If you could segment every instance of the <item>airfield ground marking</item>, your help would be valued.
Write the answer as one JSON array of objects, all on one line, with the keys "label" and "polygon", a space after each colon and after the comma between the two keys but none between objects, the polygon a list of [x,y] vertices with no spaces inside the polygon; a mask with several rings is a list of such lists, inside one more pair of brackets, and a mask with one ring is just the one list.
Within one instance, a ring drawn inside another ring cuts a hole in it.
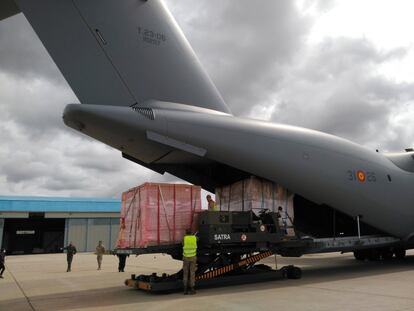
[{"label": "airfield ground marking", "polygon": [[26,294],[19,282],[18,282],[16,278],[10,269],[6,266],[8,272],[12,277],[18,287],[25,298],[30,307],[33,311],[37,311],[36,310],[32,304],[29,298]]}]

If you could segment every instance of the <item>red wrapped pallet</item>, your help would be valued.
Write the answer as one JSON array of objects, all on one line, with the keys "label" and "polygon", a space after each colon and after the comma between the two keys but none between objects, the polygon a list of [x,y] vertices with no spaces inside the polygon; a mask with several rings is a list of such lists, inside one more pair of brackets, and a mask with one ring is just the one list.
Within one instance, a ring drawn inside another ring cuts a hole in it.
[{"label": "red wrapped pallet", "polygon": [[131,189],[122,194],[122,203],[120,229],[117,244],[117,248],[141,248],[149,246],[181,243],[183,237],[187,228],[195,231],[197,222],[196,218],[197,212],[201,211],[201,203],[200,199],[201,187],[184,184],[146,183],[142,185]]}]

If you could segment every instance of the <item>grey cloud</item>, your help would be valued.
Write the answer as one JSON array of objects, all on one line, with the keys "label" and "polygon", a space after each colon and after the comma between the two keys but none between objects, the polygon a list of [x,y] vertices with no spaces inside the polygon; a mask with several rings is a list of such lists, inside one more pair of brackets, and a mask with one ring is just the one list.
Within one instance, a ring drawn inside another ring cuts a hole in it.
[{"label": "grey cloud", "polygon": [[[47,143],[29,141],[27,136],[20,138],[20,142],[14,145],[12,150],[0,153],[0,176],[5,176],[6,184],[2,191],[8,193],[17,191],[21,194],[46,194],[78,196],[102,196],[119,197],[121,193],[127,189],[149,180],[158,181],[178,180],[170,175],[164,176],[156,174],[131,162],[124,160],[117,151],[104,147],[98,142],[83,143],[90,148],[83,149],[84,156],[79,158],[66,151],[72,147],[82,144],[77,137],[69,135],[63,138],[56,137]],[[98,163],[111,163],[111,165],[99,167]],[[88,154],[91,160],[86,162]],[[47,148],[52,144],[53,148]]]},{"label": "grey cloud", "polygon": [[13,161],[2,162],[6,169],[2,169],[2,173],[6,176],[6,180],[11,183],[18,183],[23,181],[27,182],[31,182],[35,179],[41,174],[44,173],[44,163],[38,163],[22,161],[18,161],[17,159]]},{"label": "grey cloud", "polygon": [[[62,113],[65,106],[68,103],[77,101],[71,90],[66,87],[59,86],[52,84],[47,80],[40,79],[36,80],[27,80],[24,83],[9,76],[3,77],[15,85],[15,89],[9,89],[6,83],[0,85],[0,91],[3,97],[7,97],[1,103],[3,112],[0,116],[0,120],[12,120],[21,126],[21,129],[27,131],[27,133],[33,136],[45,135],[46,136],[56,135],[56,130],[67,130],[62,121]],[[3,80],[0,76],[0,81]]]},{"label": "grey cloud", "polygon": [[[285,67],[290,64],[295,54],[304,43],[304,39],[310,29],[311,21],[308,17],[302,15],[293,1],[288,0],[278,1],[271,0],[256,2],[244,0],[235,2],[228,1],[202,1],[197,3],[197,10],[185,18],[184,31],[188,36],[190,41],[228,104],[234,113],[238,115],[246,115],[255,104],[268,100],[269,90],[275,89],[283,74]],[[180,1],[181,5],[191,7],[194,1]],[[180,13],[180,9],[174,8]]]},{"label": "grey cloud", "polygon": [[398,58],[403,58],[406,54],[407,50],[402,47],[388,51],[377,50],[369,40],[365,39],[357,39],[341,37],[339,38],[327,38],[309,53],[305,64],[300,73],[302,79],[307,78],[312,81],[317,80],[325,80],[346,73],[350,73],[354,70],[367,69],[371,69],[366,72],[359,72],[364,76],[370,73],[373,68],[372,66],[376,66],[380,64]]},{"label": "grey cloud", "polygon": [[22,13],[0,22],[0,71],[6,72],[22,79],[36,79],[40,77],[44,77],[55,83],[65,83],[63,77],[35,33]]},{"label": "grey cloud", "polygon": [[337,0],[304,0],[302,3],[304,9],[307,10],[314,8],[318,11],[323,13],[330,10],[330,9],[334,8],[337,2]]},{"label": "grey cloud", "polygon": [[73,148],[68,148],[66,154],[68,157],[73,159],[72,164],[83,169],[101,172],[112,173],[122,170],[123,166],[121,161],[110,161],[110,156],[117,154],[120,158],[121,154],[119,151],[113,150],[106,146],[102,144],[87,144],[83,143]]},{"label": "grey cloud", "polygon": [[310,51],[307,58],[302,61],[281,84],[280,88],[274,95],[279,101],[271,118],[273,121],[307,127],[341,136],[373,148],[380,147],[384,149],[398,149],[414,140],[403,141],[402,137],[407,138],[392,122],[392,117],[399,113],[401,107],[414,99],[414,83],[398,83],[377,73],[377,66],[405,55],[405,49],[401,48],[389,51],[381,51],[374,47],[372,43],[365,39],[330,38],[325,40]]},{"label": "grey cloud", "polygon": [[122,192],[132,187],[149,180],[163,182],[179,180],[172,176],[155,174],[151,171],[126,160],[122,158],[119,152],[95,141],[87,141],[78,135],[73,135],[66,131],[57,131],[57,135],[46,137],[33,137],[29,135],[13,122],[0,123],[0,186],[3,194],[23,194],[77,196],[100,196],[119,197]]},{"label": "grey cloud", "polygon": [[388,123],[387,117],[391,109],[386,103],[376,104],[372,103],[357,96],[354,97],[349,95],[349,90],[345,90],[344,94],[339,92],[335,94],[327,100],[326,105],[329,109],[323,114],[318,127],[327,132],[330,132],[343,137],[355,138],[359,141],[366,142],[371,140],[376,136],[378,128]]},{"label": "grey cloud", "polygon": [[324,12],[325,12],[331,9],[336,5],[337,1],[338,0],[324,0],[314,1],[310,0],[309,2],[316,2],[315,4],[318,10]]},{"label": "grey cloud", "polygon": [[375,98],[383,100],[392,101],[396,101],[400,104],[403,104],[410,100],[414,97],[414,92],[413,83],[403,82],[395,82],[382,76],[373,76],[369,79],[366,79],[365,85],[369,98]]}]

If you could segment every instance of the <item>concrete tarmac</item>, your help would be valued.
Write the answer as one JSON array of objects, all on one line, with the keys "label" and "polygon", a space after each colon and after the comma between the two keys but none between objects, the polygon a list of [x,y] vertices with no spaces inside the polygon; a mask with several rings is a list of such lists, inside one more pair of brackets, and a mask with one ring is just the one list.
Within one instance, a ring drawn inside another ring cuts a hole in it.
[{"label": "concrete tarmac", "polygon": [[[97,271],[96,256],[90,253],[76,254],[73,263],[72,272],[66,273],[66,263],[65,254],[10,256],[5,259],[7,268],[4,279],[0,279],[0,311],[27,310],[156,310],[236,310],[240,311],[285,310],[414,310],[414,252],[410,252],[404,261],[394,260],[387,262],[358,262],[349,254],[326,254],[310,255],[299,258],[277,258],[278,267],[290,264],[294,264],[303,268],[303,277],[299,280],[280,280],[264,283],[198,290],[196,296],[185,296],[180,293],[165,295],[155,295],[128,288],[123,285],[124,280],[132,273],[141,274],[155,272],[173,273],[180,268],[180,263],[165,255],[148,255],[128,258],[125,274],[117,272],[117,257],[109,255],[103,257],[103,270]],[[262,261],[270,265],[275,266],[275,257]]]}]

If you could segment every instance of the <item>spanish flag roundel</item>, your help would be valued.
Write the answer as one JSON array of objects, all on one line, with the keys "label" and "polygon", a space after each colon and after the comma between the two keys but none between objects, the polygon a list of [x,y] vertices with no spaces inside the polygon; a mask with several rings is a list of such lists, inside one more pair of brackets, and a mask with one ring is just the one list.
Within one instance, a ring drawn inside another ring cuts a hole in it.
[{"label": "spanish flag roundel", "polygon": [[366,177],[365,173],[361,170],[357,171],[357,177],[358,181],[363,182],[365,182],[366,178]]}]

